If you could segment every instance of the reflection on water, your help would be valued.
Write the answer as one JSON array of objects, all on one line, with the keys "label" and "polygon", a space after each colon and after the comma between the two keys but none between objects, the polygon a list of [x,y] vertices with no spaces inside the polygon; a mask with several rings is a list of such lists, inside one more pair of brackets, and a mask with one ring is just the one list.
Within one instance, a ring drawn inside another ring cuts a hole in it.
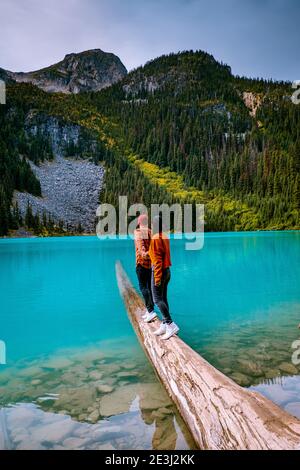
[{"label": "reflection on water", "polygon": [[39,450],[50,449],[57,450],[80,449],[101,450],[152,449],[184,449],[189,448],[185,437],[177,421],[177,417],[171,413],[165,418],[152,418],[146,422],[135,400],[127,413],[115,416],[108,420],[103,419],[96,424],[82,423],[62,414],[46,412],[34,404],[20,404],[10,407],[2,408],[0,412],[0,449],[17,450]]},{"label": "reflection on water", "polygon": [[295,416],[300,419],[300,376],[284,377],[273,379],[253,387],[251,389],[259,392],[264,395],[271,400],[284,409],[289,413]]},{"label": "reflection on water", "polygon": [[188,431],[162,386],[158,382],[150,366],[139,348],[126,347],[122,350],[118,344],[106,342],[85,350],[66,350],[55,356],[18,364],[13,368],[8,368],[0,374],[1,409],[0,414],[0,448],[13,449],[60,449],[64,448],[99,449],[187,449],[196,447]]}]

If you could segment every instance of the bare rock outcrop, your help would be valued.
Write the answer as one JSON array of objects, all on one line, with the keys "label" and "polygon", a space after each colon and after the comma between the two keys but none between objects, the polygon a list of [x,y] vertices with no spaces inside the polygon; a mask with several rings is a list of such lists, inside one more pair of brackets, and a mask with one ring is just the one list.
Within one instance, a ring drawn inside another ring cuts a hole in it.
[{"label": "bare rock outcrop", "polygon": [[25,73],[23,72],[16,72],[4,71],[8,77],[18,82],[28,82],[37,86],[47,92],[78,93],[82,91],[98,91],[109,86],[123,78],[127,74],[127,70],[119,58],[115,55],[111,53],[107,53],[99,49],[95,49],[78,53],[67,54],[63,60],[55,64],[40,70]]}]

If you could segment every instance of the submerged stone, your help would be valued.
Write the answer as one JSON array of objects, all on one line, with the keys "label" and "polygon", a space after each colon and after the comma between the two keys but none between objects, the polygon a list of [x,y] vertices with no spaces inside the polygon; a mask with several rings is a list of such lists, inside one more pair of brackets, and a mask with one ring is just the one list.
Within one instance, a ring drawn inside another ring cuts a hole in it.
[{"label": "submerged stone", "polygon": [[96,391],[94,387],[89,387],[85,386],[78,388],[66,388],[60,391],[60,395],[54,405],[54,408],[57,409],[75,410],[78,415],[85,411],[94,404],[96,397]]},{"label": "submerged stone", "polygon": [[103,377],[103,373],[102,373],[98,371],[93,371],[89,373],[89,378],[93,380],[99,380]]},{"label": "submerged stone", "polygon": [[131,370],[136,368],[137,365],[133,363],[125,363],[122,365],[123,369]]},{"label": "submerged stone", "polygon": [[229,376],[238,384],[242,386],[249,386],[251,383],[249,379],[246,375],[243,374],[238,372],[235,372]]},{"label": "submerged stone", "polygon": [[112,363],[108,363],[110,364],[103,364],[101,367],[101,371],[104,373],[102,374],[108,375],[116,373],[120,371],[121,367],[119,365]]},{"label": "submerged stone", "polygon": [[103,394],[107,393],[111,393],[114,389],[115,388],[109,385],[103,384],[98,384],[96,387],[96,388],[99,393],[103,393]]},{"label": "submerged stone", "polygon": [[252,376],[253,377],[259,377],[264,375],[263,371],[259,365],[254,362],[250,360],[239,359],[237,362],[237,366],[243,374]]},{"label": "submerged stone", "polygon": [[44,372],[42,368],[37,366],[30,366],[32,367],[28,367],[19,371],[19,375],[22,377],[32,377],[42,375]]},{"label": "submerged stone", "polygon": [[64,357],[53,357],[43,365],[45,368],[56,369],[62,369],[70,367],[73,363],[72,361]]},{"label": "submerged stone", "polygon": [[154,410],[156,409],[171,406],[172,402],[168,395],[159,383],[152,383],[148,384],[144,384],[140,386],[140,408],[146,410]]},{"label": "submerged stone", "polygon": [[279,365],[279,368],[281,372],[289,374],[294,375],[298,374],[298,370],[292,363],[284,362]]},{"label": "submerged stone", "polygon": [[277,369],[269,369],[265,371],[265,375],[266,379],[271,379],[276,377],[280,375],[280,371]]},{"label": "submerged stone", "polygon": [[38,385],[42,383],[42,380],[38,379],[35,379],[31,381],[31,385]]},{"label": "submerged stone", "polygon": [[98,410],[93,410],[88,417],[87,420],[93,423],[95,423],[99,420],[100,414]]},{"label": "submerged stone", "polygon": [[127,412],[129,411],[130,405],[138,393],[138,387],[135,385],[128,385],[114,391],[111,393],[104,396],[103,397],[100,402],[100,414],[105,417],[107,417]]},{"label": "submerged stone", "polygon": [[139,373],[135,371],[122,371],[117,373],[117,376],[121,378],[124,377],[124,378],[129,377],[135,377],[139,375]]}]

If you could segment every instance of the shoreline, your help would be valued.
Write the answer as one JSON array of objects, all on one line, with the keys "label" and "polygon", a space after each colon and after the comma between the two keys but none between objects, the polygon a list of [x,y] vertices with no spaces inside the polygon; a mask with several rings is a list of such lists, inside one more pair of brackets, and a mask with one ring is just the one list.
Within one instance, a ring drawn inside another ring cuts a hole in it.
[{"label": "shoreline", "polygon": [[[35,235],[29,231],[24,231],[24,233],[17,234],[12,234],[0,236],[0,240],[29,239],[59,238],[70,237],[97,237],[97,233],[64,233],[60,233],[48,234],[47,236]],[[262,229],[246,231],[247,230],[235,231],[204,231],[204,234],[236,234],[265,233],[279,233],[281,232],[285,233],[292,232],[300,232],[300,228],[295,228],[293,229]],[[127,238],[129,234],[119,236],[119,234],[115,234],[115,239],[123,238]],[[172,232],[171,235],[175,235]]]}]

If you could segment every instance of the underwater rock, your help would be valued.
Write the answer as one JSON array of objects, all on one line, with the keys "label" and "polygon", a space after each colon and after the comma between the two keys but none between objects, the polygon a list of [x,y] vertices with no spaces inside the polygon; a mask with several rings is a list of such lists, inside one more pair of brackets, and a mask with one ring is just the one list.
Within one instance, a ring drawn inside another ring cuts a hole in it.
[{"label": "underwater rock", "polygon": [[89,378],[93,380],[99,380],[103,377],[103,373],[102,373],[98,371],[93,371],[89,373]]},{"label": "underwater rock", "polygon": [[63,384],[68,384],[74,386],[78,386],[82,384],[82,382],[79,377],[79,375],[77,375],[73,372],[69,371],[61,375],[60,382]]},{"label": "underwater rock", "polygon": [[24,369],[20,370],[18,375],[22,377],[32,377],[42,375],[44,372],[42,368],[37,366],[32,366]]},{"label": "underwater rock", "polygon": [[145,384],[132,384],[126,385],[102,397],[100,404],[100,412],[102,416],[110,416],[122,413],[128,412],[131,404],[137,396],[140,400],[139,405],[142,410],[154,410],[156,409],[170,406],[172,403],[169,397],[159,383],[147,383]]},{"label": "underwater rock", "polygon": [[264,362],[268,362],[272,360],[272,356],[269,354],[265,352],[254,352],[250,354],[250,357],[258,361]]},{"label": "underwater rock", "polygon": [[284,362],[279,365],[279,368],[281,372],[289,374],[294,375],[298,374],[298,370],[293,364],[286,362]]},{"label": "underwater rock", "polygon": [[42,380],[38,379],[35,379],[31,381],[31,385],[35,385],[34,386],[38,385],[42,383]]},{"label": "underwater rock", "polygon": [[98,410],[96,409],[94,409],[88,416],[87,420],[93,423],[95,423],[99,420],[100,414]]},{"label": "underwater rock", "polygon": [[91,407],[94,403],[96,398],[96,391],[94,387],[88,386],[77,388],[67,388],[60,390],[60,394],[57,400],[54,405],[54,408],[58,410],[59,409],[73,410],[75,409],[78,415],[87,410],[90,405]]},{"label": "underwater rock", "polygon": [[62,369],[70,367],[73,363],[72,361],[64,357],[53,357],[45,363],[44,362],[43,367],[53,369]]},{"label": "underwater rock", "polygon": [[126,377],[124,378],[129,377],[135,377],[139,375],[140,374],[136,371],[120,371],[122,372],[118,372],[117,375],[119,378]]},{"label": "underwater rock", "polygon": [[254,362],[250,360],[239,359],[237,362],[237,366],[244,375],[255,377],[260,377],[264,375],[263,370]]},{"label": "underwater rock", "polygon": [[86,421],[87,419],[87,417],[88,415],[84,413],[83,413],[79,415],[78,418],[79,421]]},{"label": "underwater rock", "polygon": [[118,389],[102,397],[100,404],[100,412],[101,416],[107,417],[127,412],[129,411],[130,405],[135,397],[138,395],[138,386],[133,384],[123,387]]},{"label": "underwater rock", "polygon": [[114,374],[120,371],[121,369],[122,368],[118,365],[113,363],[108,363],[110,364],[105,364],[101,366],[101,371],[106,375]]},{"label": "underwater rock", "polygon": [[14,374],[9,372],[10,371],[3,371],[1,372],[0,373],[0,383],[1,385],[5,385],[11,378]]},{"label": "underwater rock", "polygon": [[103,393],[103,394],[107,393],[111,393],[114,389],[115,388],[111,386],[106,384],[98,384],[97,383],[96,388],[99,393]]},{"label": "underwater rock", "polygon": [[101,380],[101,383],[105,383],[107,385],[113,386],[118,384],[119,382],[118,383],[118,378],[116,377],[105,377],[105,380]]},{"label": "underwater rock", "polygon": [[153,449],[158,450],[173,450],[176,448],[177,434],[174,423],[174,418],[170,416],[167,421],[158,419],[156,420],[155,425],[156,426],[152,441]]},{"label": "underwater rock", "polygon": [[243,374],[238,372],[235,372],[230,375],[230,376],[235,382],[241,386],[245,387],[250,385],[251,383],[249,379],[246,375]]},{"label": "underwater rock", "polygon": [[156,410],[152,411],[151,416],[156,419],[156,418],[163,419],[167,416],[171,415],[175,412],[170,408],[163,407]]},{"label": "underwater rock", "polygon": [[140,398],[140,408],[143,410],[154,410],[172,405],[172,401],[171,400],[160,384],[152,383],[154,384],[145,384],[141,385]]},{"label": "underwater rock", "polygon": [[91,361],[89,362],[97,361],[105,359],[105,353],[104,353],[100,350],[98,348],[94,348],[86,351],[79,351],[77,355],[71,357],[74,358],[75,358],[82,363],[84,363],[86,361]]},{"label": "underwater rock", "polygon": [[267,371],[266,369],[264,376],[265,374],[266,379],[271,379],[276,377],[280,375],[280,371],[277,369],[268,369]]},{"label": "underwater rock", "polygon": [[137,366],[137,364],[131,363],[125,363],[122,365],[123,369],[130,370],[135,369]]}]

